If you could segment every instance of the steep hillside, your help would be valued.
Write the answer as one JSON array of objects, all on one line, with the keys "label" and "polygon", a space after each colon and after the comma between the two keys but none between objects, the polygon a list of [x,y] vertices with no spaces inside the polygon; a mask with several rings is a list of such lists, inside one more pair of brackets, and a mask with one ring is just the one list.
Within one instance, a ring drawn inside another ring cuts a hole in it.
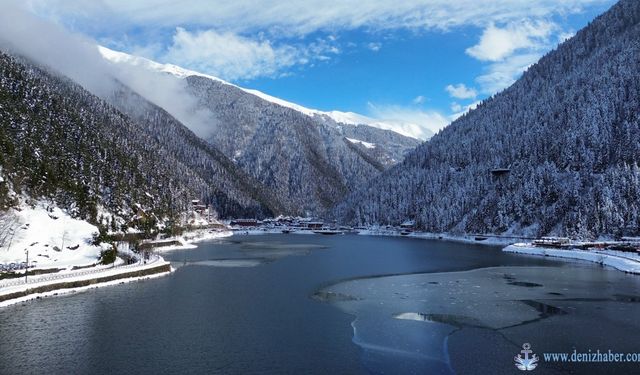
[{"label": "steep hillside", "polygon": [[[192,93],[199,101],[200,105],[215,114],[217,122],[212,126],[212,135],[207,139],[236,162],[238,166],[270,188],[280,201],[289,200],[289,212],[296,213],[296,208],[303,208],[302,212],[318,213],[330,208],[349,192],[365,184],[404,152],[403,145],[418,142],[392,132],[371,128],[368,133],[364,131],[358,133],[354,125],[339,125],[330,119],[309,116],[296,110],[267,101],[224,83],[198,76],[190,76],[187,80]],[[349,141],[347,136],[364,138],[365,143],[372,143],[371,149]],[[385,142],[381,146],[374,141]]]},{"label": "steep hillside", "polygon": [[327,147],[331,147],[330,143],[342,143],[344,137],[355,139],[369,143],[374,147],[368,148],[367,154],[385,167],[391,166],[401,161],[408,152],[419,144],[419,140],[402,135],[390,130],[381,129],[364,123],[359,124],[352,119],[346,120],[331,112],[321,112],[294,105],[263,94],[256,95],[253,90],[246,90],[229,84],[223,81],[197,75],[187,77],[187,82],[191,91],[198,100],[202,108],[210,110],[215,116],[217,121],[211,125],[211,134],[204,137],[222,149],[230,157],[243,153],[259,153],[259,150],[250,149],[250,141],[256,136],[263,136],[261,126],[265,122],[284,113],[289,113],[289,122],[279,124],[283,127],[292,127],[299,123],[313,123],[329,136],[325,141]]},{"label": "steep hillside", "polygon": [[[158,217],[171,215],[185,208],[190,199],[196,198],[214,203],[223,213],[234,214],[249,212],[256,215],[273,214],[272,207],[256,192],[260,187],[255,185],[249,189],[231,163],[209,146],[200,141],[187,129],[175,122],[161,130],[153,128],[154,118],[170,122],[166,117],[155,117],[151,107],[139,117],[149,121],[135,121],[74,83],[5,53],[0,53],[0,161],[2,173],[0,184],[0,209],[16,204],[12,192],[36,199],[49,199],[54,203],[70,210],[74,216],[95,223],[100,221],[99,210],[100,206],[126,221],[143,208],[152,212]],[[169,138],[182,147],[177,148],[169,142]]]},{"label": "steep hillside", "polygon": [[368,186],[351,195],[336,211],[338,217],[349,222],[394,223],[414,217],[421,228],[432,231],[556,234],[584,237],[603,235],[639,234],[640,216],[640,69],[640,1],[623,0],[529,69],[513,86],[489,99],[442,131],[409,155],[404,162],[386,173]]},{"label": "steep hillside", "polygon": [[204,194],[206,200],[212,202],[222,217],[249,217],[271,215],[284,212],[284,207],[266,187],[243,171],[214,146],[198,137],[191,131],[164,110],[148,101],[124,85],[118,84],[118,89],[105,99],[115,107],[135,121],[143,130],[157,141],[174,158],[205,180],[213,195]]}]

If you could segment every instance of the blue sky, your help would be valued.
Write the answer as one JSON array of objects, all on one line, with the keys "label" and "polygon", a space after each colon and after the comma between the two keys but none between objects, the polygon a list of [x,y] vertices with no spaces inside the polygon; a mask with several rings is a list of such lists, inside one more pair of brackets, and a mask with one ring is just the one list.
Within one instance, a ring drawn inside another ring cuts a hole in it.
[{"label": "blue sky", "polygon": [[615,3],[611,0],[399,0],[393,2],[376,0],[345,1],[337,0],[309,0],[302,2],[271,0],[204,1],[120,0],[28,0],[31,10],[40,16],[53,21],[76,33],[85,35],[110,48],[213,75],[314,109],[352,111],[383,120],[396,120],[419,124],[425,130],[412,135],[423,138],[441,128],[479,101],[511,84],[529,65]]}]

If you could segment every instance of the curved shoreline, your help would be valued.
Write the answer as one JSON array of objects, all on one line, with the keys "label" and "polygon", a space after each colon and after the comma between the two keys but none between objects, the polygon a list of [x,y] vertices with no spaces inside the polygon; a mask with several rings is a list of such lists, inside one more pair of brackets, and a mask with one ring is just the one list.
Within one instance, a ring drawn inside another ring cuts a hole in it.
[{"label": "curved shoreline", "polygon": [[586,261],[610,267],[623,272],[633,274],[640,275],[640,261],[608,252],[595,250],[591,251],[566,249],[561,249],[534,247],[529,244],[518,243],[505,247],[502,251],[511,253],[540,256],[544,256],[560,258]]}]

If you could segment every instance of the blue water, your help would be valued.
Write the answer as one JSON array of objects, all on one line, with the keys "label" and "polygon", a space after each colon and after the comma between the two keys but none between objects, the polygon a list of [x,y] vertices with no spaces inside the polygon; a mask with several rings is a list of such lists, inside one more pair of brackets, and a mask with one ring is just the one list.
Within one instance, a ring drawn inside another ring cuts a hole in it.
[{"label": "blue water", "polygon": [[[403,353],[393,356],[394,335],[410,333],[413,342],[430,342],[434,328],[420,322],[396,320],[386,315],[376,316],[382,322],[361,335],[353,330],[358,317],[312,296],[319,290],[342,281],[372,276],[465,270],[497,266],[549,266],[560,270],[577,267],[587,277],[603,283],[614,282],[626,288],[637,288],[637,281],[633,278],[602,279],[601,274],[610,272],[594,266],[553,261],[546,258],[526,257],[503,253],[497,248],[406,238],[388,238],[348,235],[340,236],[292,235],[235,236],[225,240],[202,244],[196,249],[164,254],[178,268],[172,275],[156,279],[97,289],[77,294],[39,300],[0,309],[0,374],[160,374],[171,373],[188,374],[317,374],[412,373],[438,372],[457,367],[411,363]],[[383,352],[368,349],[362,338],[373,336],[387,347]],[[479,339],[491,333],[470,331],[470,340]],[[465,345],[453,352],[451,361],[458,362]],[[369,319],[381,310],[373,305],[366,308]],[[636,313],[638,304],[630,303],[624,313]],[[503,353],[510,369],[514,352]],[[464,373],[475,367],[466,365]],[[629,337],[638,333],[630,330]]]}]

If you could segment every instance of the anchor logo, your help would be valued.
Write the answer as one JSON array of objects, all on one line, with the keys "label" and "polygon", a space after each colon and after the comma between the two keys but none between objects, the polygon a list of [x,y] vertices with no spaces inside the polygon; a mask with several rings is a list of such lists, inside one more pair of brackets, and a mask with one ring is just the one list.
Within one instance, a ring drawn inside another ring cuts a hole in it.
[{"label": "anchor logo", "polygon": [[525,371],[529,371],[533,370],[537,367],[539,359],[537,355],[532,353],[531,346],[529,343],[524,343],[522,346],[523,350],[519,352],[523,354],[519,354],[514,357],[515,362],[515,366],[520,370]]}]

